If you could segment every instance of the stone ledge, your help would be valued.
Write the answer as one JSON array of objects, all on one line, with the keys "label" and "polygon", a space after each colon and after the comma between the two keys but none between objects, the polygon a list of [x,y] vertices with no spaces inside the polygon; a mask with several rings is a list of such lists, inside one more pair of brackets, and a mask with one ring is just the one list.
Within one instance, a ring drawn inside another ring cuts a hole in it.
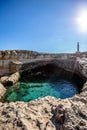
[{"label": "stone ledge", "polygon": [[4,96],[6,92],[6,88],[0,83],[0,101],[3,96],[4,98]]},{"label": "stone ledge", "polygon": [[18,81],[20,77],[20,76],[19,72],[17,72],[9,76],[5,76],[1,77],[1,79],[0,80],[3,85],[8,86],[13,86],[17,81],[18,83]]}]

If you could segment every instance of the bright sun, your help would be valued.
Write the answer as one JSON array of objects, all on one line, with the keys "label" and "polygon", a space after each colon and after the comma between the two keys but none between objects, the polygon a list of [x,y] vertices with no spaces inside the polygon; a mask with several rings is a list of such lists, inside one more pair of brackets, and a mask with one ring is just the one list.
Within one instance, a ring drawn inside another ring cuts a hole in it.
[{"label": "bright sun", "polygon": [[84,10],[80,10],[80,11],[76,19],[76,20],[78,27],[79,31],[82,32],[87,32],[87,9],[82,9]]}]

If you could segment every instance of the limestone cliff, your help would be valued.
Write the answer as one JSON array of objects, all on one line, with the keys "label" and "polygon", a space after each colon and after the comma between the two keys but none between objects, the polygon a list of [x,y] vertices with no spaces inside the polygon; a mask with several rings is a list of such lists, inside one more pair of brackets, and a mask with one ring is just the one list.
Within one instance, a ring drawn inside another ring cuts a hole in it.
[{"label": "limestone cliff", "polygon": [[[10,74],[12,70],[12,74],[13,73],[11,64],[13,63],[14,67],[12,68],[16,69],[13,71],[16,72],[20,67],[20,63],[27,62],[31,60],[32,59],[43,59],[47,58],[51,59],[49,58],[65,59],[74,59],[75,61],[77,54],[73,53],[69,54],[54,54],[44,53],[40,53],[32,51],[20,50],[7,50],[5,51],[0,51],[0,74],[1,76]],[[83,55],[82,53],[81,56]],[[15,61],[15,65],[14,63]]]}]

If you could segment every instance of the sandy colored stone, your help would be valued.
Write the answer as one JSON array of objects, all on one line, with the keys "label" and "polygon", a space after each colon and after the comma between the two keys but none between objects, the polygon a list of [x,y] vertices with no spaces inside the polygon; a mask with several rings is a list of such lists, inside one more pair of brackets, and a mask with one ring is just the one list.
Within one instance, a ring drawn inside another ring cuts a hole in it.
[{"label": "sandy colored stone", "polygon": [[[49,97],[40,98],[36,100],[28,102],[16,102],[4,103],[0,103],[0,129],[1,129],[5,128],[6,130],[10,129],[9,130],[15,129],[13,130],[78,130],[76,129],[82,130],[86,130],[87,128],[87,103],[85,103],[87,100],[87,93],[83,91],[82,93],[74,96],[74,97],[66,99],[57,99],[53,97],[47,96]],[[85,87],[87,87],[86,84],[87,84],[86,82]]]},{"label": "sandy colored stone", "polygon": [[20,77],[20,76],[19,72],[17,72],[9,76],[7,76],[1,77],[0,81],[2,81],[0,82],[6,86],[11,86],[17,82],[18,82],[18,81]]},{"label": "sandy colored stone", "polygon": [[[54,59],[65,60],[64,64],[63,62],[62,64],[62,68],[66,68],[64,69],[72,71],[73,69],[72,70],[71,66],[75,67],[75,70],[78,74],[78,68],[80,69],[79,72],[82,71],[81,73],[85,76],[86,76],[87,72],[87,71],[85,71],[87,67],[86,64],[87,60],[86,60],[87,58],[83,58],[82,60],[82,57],[87,57],[87,53],[86,52],[80,53],[79,58],[76,53],[67,53],[63,54],[65,53],[61,54],[55,53],[56,54],[48,53],[39,53],[34,51],[20,50],[3,50],[1,51],[0,52],[0,62],[4,61],[3,62],[2,64],[1,62],[0,71],[0,76],[3,76],[7,74],[7,73],[10,74],[10,72],[15,73],[15,72],[20,70],[20,67],[17,66],[19,65],[15,63],[14,65],[16,69],[13,70],[15,71],[11,71],[11,67],[12,68],[10,63],[13,61],[13,62],[15,61],[20,62],[20,60],[23,64],[24,62],[26,63],[31,60],[43,60],[44,62],[44,59],[50,60],[48,59]],[[81,69],[77,62],[75,61],[78,61],[81,66]],[[59,66],[61,67],[61,62],[59,62]],[[73,62],[74,60],[74,64],[73,66]],[[3,67],[3,72],[2,70]],[[70,63],[69,61],[70,59]],[[84,65],[83,63],[84,61]],[[76,62],[76,66],[75,64]],[[85,67],[82,67],[83,66]]]},{"label": "sandy colored stone", "polygon": [[25,103],[26,102],[17,102],[5,103],[1,103],[0,106],[0,129],[6,128],[4,129],[9,130],[7,129],[11,130],[23,130],[21,129],[26,130],[55,130],[55,126],[52,122],[51,119],[53,115],[51,112],[51,109],[52,105],[56,105],[58,101],[56,98],[50,97],[44,97],[46,98],[37,99],[37,100]]},{"label": "sandy colored stone", "polygon": [[[4,103],[0,102],[0,130],[87,130],[87,84],[86,82],[84,86],[81,93],[71,98],[65,99],[57,99],[53,97],[48,96],[48,97],[41,98],[34,101],[28,102],[16,102]],[[11,60],[15,61],[17,58],[18,62],[14,64],[16,65],[21,59],[21,62],[31,62],[33,61],[29,59],[33,59],[35,62],[35,59],[43,59],[48,58],[45,63],[43,60],[43,64],[44,64],[48,63],[48,59],[53,58],[62,59],[61,62],[57,62],[60,67],[66,68],[66,70],[70,70],[73,72],[77,72],[77,74],[82,74],[86,79],[87,77],[87,59],[83,59],[79,58],[76,61],[76,54],[50,54],[40,54],[35,52],[29,51],[0,51],[0,58],[1,62],[2,60],[5,62],[1,63],[1,69],[0,73],[3,74],[7,73],[7,70],[8,69],[8,70],[10,74],[10,69],[9,62],[8,61],[8,65],[6,60]],[[1,78],[1,82],[6,85],[12,85],[16,83],[19,80],[20,76],[18,72],[10,76],[6,76]],[[3,96],[6,90],[2,84],[0,84],[0,95]],[[22,70],[24,70],[28,69],[26,65],[24,69]],[[5,71],[2,73],[2,66]],[[30,66],[34,67],[33,63]],[[81,58],[83,54],[81,52]],[[29,63],[28,65],[29,69],[31,69],[29,66]],[[35,66],[38,65],[36,62]],[[7,69],[6,70],[6,66],[8,66],[8,67]],[[70,61],[68,60],[66,59],[70,59]],[[40,63],[42,62],[37,62]]]},{"label": "sandy colored stone", "polygon": [[0,83],[0,99],[3,97],[6,92],[6,88]]},{"label": "sandy colored stone", "polygon": [[8,76],[4,76],[0,78],[1,83],[3,83],[3,84],[8,80]]}]

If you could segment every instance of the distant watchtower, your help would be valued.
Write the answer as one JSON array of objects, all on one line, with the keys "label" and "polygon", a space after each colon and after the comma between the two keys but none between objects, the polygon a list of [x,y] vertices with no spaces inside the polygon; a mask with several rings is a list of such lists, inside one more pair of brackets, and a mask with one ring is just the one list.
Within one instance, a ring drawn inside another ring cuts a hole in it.
[{"label": "distant watchtower", "polygon": [[79,50],[79,42],[77,42],[77,53],[81,52]]},{"label": "distant watchtower", "polygon": [[77,57],[81,57],[80,48],[79,42],[77,42],[77,48],[76,55]]}]

